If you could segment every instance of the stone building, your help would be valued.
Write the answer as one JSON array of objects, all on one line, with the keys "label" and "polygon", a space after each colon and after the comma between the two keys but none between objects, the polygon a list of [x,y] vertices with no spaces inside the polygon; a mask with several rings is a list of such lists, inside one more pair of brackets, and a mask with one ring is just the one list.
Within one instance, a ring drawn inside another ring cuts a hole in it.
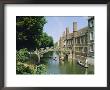
[{"label": "stone building", "polygon": [[70,52],[68,56],[73,59],[80,59],[89,57],[93,59],[94,57],[94,17],[92,16],[93,17],[88,17],[88,26],[83,28],[79,30],[78,31],[77,22],[73,22],[73,32],[71,33],[69,32],[69,28],[67,27],[65,31],[62,36],[63,37],[60,37],[59,43],[59,47],[63,49],[64,48],[68,49],[69,51],[70,49]]}]

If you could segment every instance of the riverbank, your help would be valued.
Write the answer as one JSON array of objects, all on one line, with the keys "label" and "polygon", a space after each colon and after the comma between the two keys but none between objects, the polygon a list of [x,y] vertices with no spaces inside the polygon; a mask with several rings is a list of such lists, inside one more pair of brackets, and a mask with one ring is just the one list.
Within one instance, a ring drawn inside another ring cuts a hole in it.
[{"label": "riverbank", "polygon": [[[26,52],[28,51],[24,50],[23,51],[22,53],[21,51],[17,53],[17,58],[16,69],[16,73],[19,74],[25,74],[23,75],[32,74],[44,74],[48,75],[55,74],[94,74],[94,67],[93,65],[89,65],[88,68],[85,68],[79,65],[76,60],[68,60],[68,58],[66,58],[63,60],[59,60],[59,52],[55,51],[51,51],[44,54],[42,58],[41,57],[39,65],[37,62],[38,62],[37,55],[33,54],[32,54],[30,58],[30,54]],[[94,62],[90,62],[88,63],[92,63]]]}]

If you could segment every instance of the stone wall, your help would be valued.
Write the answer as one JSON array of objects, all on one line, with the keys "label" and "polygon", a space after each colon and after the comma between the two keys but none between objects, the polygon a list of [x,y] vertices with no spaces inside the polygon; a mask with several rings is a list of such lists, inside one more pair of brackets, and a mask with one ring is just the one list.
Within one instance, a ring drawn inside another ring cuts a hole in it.
[{"label": "stone wall", "polygon": [[64,35],[60,38],[59,42],[59,46],[61,49],[62,51],[63,49],[64,48],[69,49],[70,51],[70,53],[66,55],[68,55],[68,59],[76,59],[84,57],[85,58],[89,57],[93,57],[94,55],[94,25],[89,25],[91,24],[95,24],[93,23],[94,21],[94,17],[89,18],[91,17],[89,17],[88,22],[88,26],[79,30],[77,30],[77,22],[73,22],[73,32],[71,33],[69,32],[69,28],[67,27],[65,32],[67,32],[62,34]]}]

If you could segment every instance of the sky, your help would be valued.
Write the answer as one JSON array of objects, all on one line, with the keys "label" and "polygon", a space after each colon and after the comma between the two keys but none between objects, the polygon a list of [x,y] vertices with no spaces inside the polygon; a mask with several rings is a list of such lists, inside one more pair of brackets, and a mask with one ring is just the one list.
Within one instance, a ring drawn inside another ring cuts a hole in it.
[{"label": "sky", "polygon": [[77,22],[77,24],[78,30],[82,28],[87,26],[88,24],[87,18],[89,17],[83,16],[47,16],[45,17],[47,22],[44,26],[44,33],[45,31],[48,35],[53,37],[54,43],[58,41],[60,39],[60,35],[61,37],[63,33],[66,29],[66,27],[69,27],[69,31],[72,32],[73,30],[73,22]]}]

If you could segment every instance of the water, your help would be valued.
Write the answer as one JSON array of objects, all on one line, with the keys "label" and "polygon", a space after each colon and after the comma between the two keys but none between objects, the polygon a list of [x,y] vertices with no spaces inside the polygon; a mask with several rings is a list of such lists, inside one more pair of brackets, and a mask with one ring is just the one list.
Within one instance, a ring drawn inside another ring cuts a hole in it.
[{"label": "water", "polygon": [[94,74],[94,68],[91,64],[91,67],[90,64],[88,68],[85,68],[81,66],[78,64],[77,63],[75,60],[63,60],[65,61],[59,60],[59,57],[58,52],[50,52],[46,54],[45,54],[43,58],[41,59],[41,63],[45,64],[47,67],[47,74]]}]

